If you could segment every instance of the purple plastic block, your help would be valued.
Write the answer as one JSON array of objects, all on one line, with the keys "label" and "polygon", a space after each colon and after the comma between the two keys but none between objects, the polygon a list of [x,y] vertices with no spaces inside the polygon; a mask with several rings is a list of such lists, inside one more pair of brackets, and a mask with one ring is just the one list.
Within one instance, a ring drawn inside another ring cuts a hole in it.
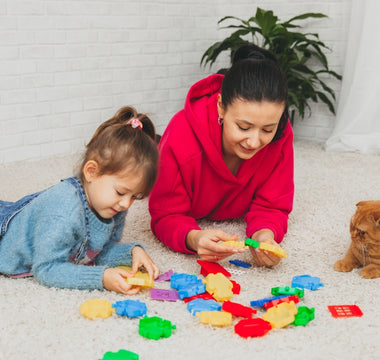
[{"label": "purple plastic block", "polygon": [[179,300],[178,292],[174,290],[170,290],[162,289],[151,288],[150,291],[151,298],[155,300],[171,301],[175,301]]},{"label": "purple plastic block", "polygon": [[172,275],[174,274],[173,270],[170,270],[160,275],[155,281],[158,282],[165,281],[169,281],[171,276]]}]

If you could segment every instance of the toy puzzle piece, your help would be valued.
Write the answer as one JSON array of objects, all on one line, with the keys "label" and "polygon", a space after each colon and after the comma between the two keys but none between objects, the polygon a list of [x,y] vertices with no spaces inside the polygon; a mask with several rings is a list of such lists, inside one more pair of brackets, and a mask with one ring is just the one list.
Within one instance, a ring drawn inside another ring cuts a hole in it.
[{"label": "toy puzzle piece", "polygon": [[242,317],[251,318],[253,314],[257,314],[257,310],[255,310],[251,308],[238,303],[229,301],[225,301],[222,305],[222,310],[226,312],[230,312],[233,315]]},{"label": "toy puzzle piece", "polygon": [[309,308],[305,306],[300,306],[296,315],[295,314],[295,319],[292,325],[299,326],[304,326],[306,325],[315,318],[315,309],[313,308]]},{"label": "toy puzzle piece", "polygon": [[101,360],[139,360],[139,355],[133,352],[125,350],[120,350],[117,352],[106,352]]},{"label": "toy puzzle piece", "polygon": [[202,282],[202,280],[198,279],[198,282],[194,283],[184,287],[179,290],[178,291],[178,296],[182,299],[200,294],[205,293],[206,291],[205,283],[204,285]]},{"label": "toy puzzle piece", "polygon": [[221,305],[214,300],[207,300],[199,298],[192,301],[187,304],[187,307],[189,311],[192,315],[195,315],[199,312],[208,311],[220,311],[222,307]]},{"label": "toy puzzle piece", "polygon": [[220,311],[204,311],[196,314],[199,318],[201,323],[205,324],[209,324],[213,326],[219,326],[221,327],[226,326],[231,324],[232,320],[232,314],[228,312]]},{"label": "toy puzzle piece", "polygon": [[[128,277],[125,279],[126,283],[130,285],[134,285],[143,287],[147,287],[151,288],[154,287],[154,281],[150,279],[149,274],[145,272],[139,271],[137,271],[134,277]],[[124,270],[128,272],[131,271],[131,267],[127,266],[118,266],[117,268],[123,269]]]},{"label": "toy puzzle piece", "polygon": [[280,303],[294,301],[292,302],[297,303],[299,302],[299,298],[297,295],[293,295],[291,296],[286,296],[279,299],[276,299],[266,303],[263,306],[267,309],[271,308],[271,307],[279,305]]},{"label": "toy puzzle piece", "polygon": [[271,294],[275,296],[280,295],[285,295],[289,296],[292,295],[296,295],[300,298],[302,298],[304,295],[304,290],[287,286],[285,287],[275,287],[271,289]]},{"label": "toy puzzle piece", "polygon": [[201,294],[199,294],[186,298],[183,299],[184,302],[187,303],[192,301],[196,299],[213,300],[215,300],[212,295],[207,292]]},{"label": "toy puzzle piece", "polygon": [[289,303],[282,303],[278,305],[268,309],[266,313],[262,315],[262,319],[263,319],[269,322],[273,328],[282,328],[294,322],[295,318],[295,314],[297,314],[297,308],[293,301]]},{"label": "toy puzzle piece", "polygon": [[179,300],[178,292],[174,290],[158,289],[150,289],[150,294],[152,299],[156,300],[171,301],[175,301]]},{"label": "toy puzzle piece", "polygon": [[285,250],[278,246],[269,243],[263,242],[259,242],[255,240],[248,238],[245,241],[245,245],[251,246],[252,247],[257,248],[260,250],[267,251],[277,256],[287,258],[287,255]]},{"label": "toy puzzle piece", "polygon": [[209,273],[204,281],[206,285],[206,291],[214,297],[218,301],[224,301],[229,300],[234,295],[232,290],[233,286],[232,282],[220,273],[215,274]]},{"label": "toy puzzle piece", "polygon": [[242,261],[238,259],[232,259],[234,260],[229,260],[230,263],[235,265],[238,266],[245,268],[253,267],[252,266],[252,264]]},{"label": "toy puzzle piece", "polygon": [[151,339],[157,340],[161,338],[169,338],[172,334],[172,330],[176,330],[176,326],[172,324],[169,320],[166,320],[156,316],[150,317],[145,316],[144,318],[139,320],[139,334],[144,337]]},{"label": "toy puzzle piece", "polygon": [[179,290],[188,286],[192,284],[195,284],[199,282],[199,280],[197,276],[193,274],[179,273],[175,273],[171,276],[170,281],[171,287],[177,290]]},{"label": "toy puzzle piece", "polygon": [[236,324],[234,328],[235,332],[236,333],[242,337],[246,338],[251,337],[256,337],[263,336],[272,329],[272,327],[270,323],[260,318],[255,318],[251,319],[245,319],[241,320]]},{"label": "toy puzzle piece", "polygon": [[288,296],[286,295],[278,295],[280,296],[275,296],[263,298],[262,299],[254,300],[250,302],[250,306],[255,306],[260,307],[265,306],[265,304],[274,300],[280,299]]},{"label": "toy puzzle piece", "polygon": [[249,248],[245,243],[244,241],[225,241],[220,243],[221,244],[225,246],[227,246],[239,248],[249,249]]},{"label": "toy puzzle piece", "polygon": [[231,275],[224,267],[217,263],[213,262],[206,261],[202,260],[197,260],[197,262],[201,267],[201,275],[206,276],[211,273],[215,274],[217,273],[221,273],[227,277],[231,277]]},{"label": "toy puzzle piece", "polygon": [[145,303],[141,302],[138,300],[125,300],[121,301],[118,301],[113,304],[112,303],[112,307],[116,309],[116,313],[119,315],[125,315],[131,318],[136,317],[138,317],[146,314],[147,312],[147,307]]},{"label": "toy puzzle piece", "polygon": [[95,298],[95,299],[85,301],[80,307],[80,311],[82,315],[90,319],[99,318],[108,318],[114,313],[115,309],[113,309],[111,303],[106,300],[99,299]]},{"label": "toy puzzle piece", "polygon": [[363,314],[360,308],[356,305],[329,305],[328,308],[333,317],[337,318],[344,317],[361,317]]},{"label": "toy puzzle piece", "polygon": [[313,277],[309,275],[299,275],[301,276],[297,276],[293,277],[292,281],[291,286],[297,288],[312,290],[316,290],[320,287],[324,287],[324,284],[320,282],[320,278],[318,277]]},{"label": "toy puzzle piece", "polygon": [[171,276],[174,274],[173,270],[168,270],[168,271],[162,274],[156,279],[155,280],[156,282],[169,281],[170,281]]}]

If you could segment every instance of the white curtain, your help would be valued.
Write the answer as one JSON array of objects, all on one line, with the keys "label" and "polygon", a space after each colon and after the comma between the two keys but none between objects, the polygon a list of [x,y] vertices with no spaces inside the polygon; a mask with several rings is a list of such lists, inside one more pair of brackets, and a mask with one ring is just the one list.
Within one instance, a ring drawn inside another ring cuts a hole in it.
[{"label": "white curtain", "polygon": [[380,0],[352,0],[352,7],[345,64],[343,75],[342,90],[337,111],[337,122],[332,134],[326,143],[326,150],[337,151],[358,151],[364,153],[380,153],[380,21],[379,17],[380,11]]}]

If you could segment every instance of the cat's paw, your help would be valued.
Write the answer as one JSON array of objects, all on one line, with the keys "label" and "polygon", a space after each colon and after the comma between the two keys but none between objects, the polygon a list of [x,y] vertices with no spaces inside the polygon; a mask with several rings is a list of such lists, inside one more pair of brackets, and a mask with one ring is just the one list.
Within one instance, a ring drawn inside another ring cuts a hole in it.
[{"label": "cat's paw", "polygon": [[334,269],[337,271],[343,272],[347,272],[352,271],[355,267],[354,265],[346,262],[347,261],[341,260],[337,260],[334,265]]},{"label": "cat's paw", "polygon": [[379,265],[371,264],[362,269],[360,273],[360,275],[364,278],[368,279],[372,279],[380,277],[380,267]]}]

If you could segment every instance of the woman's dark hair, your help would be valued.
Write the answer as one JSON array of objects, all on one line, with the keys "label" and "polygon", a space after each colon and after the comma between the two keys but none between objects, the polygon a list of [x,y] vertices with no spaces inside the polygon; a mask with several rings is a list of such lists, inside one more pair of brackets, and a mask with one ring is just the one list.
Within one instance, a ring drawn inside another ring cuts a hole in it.
[{"label": "woman's dark hair", "polygon": [[[83,170],[86,163],[90,160],[95,160],[99,166],[99,170],[98,175],[110,174],[114,174],[130,167],[133,169],[140,169],[143,171],[144,190],[143,192],[145,197],[149,194],[156,180],[159,156],[157,146],[155,139],[156,134],[154,125],[147,115],[139,113],[132,107],[127,106],[119,109],[113,117],[100,125],[87,145],[80,168],[79,175],[82,181],[84,181]],[[134,119],[136,124],[140,123],[142,127],[134,127],[127,122]]]},{"label": "woman's dark hair", "polygon": [[285,109],[282,115],[275,135],[272,142],[278,140],[282,135],[288,120],[287,102],[288,90],[286,77],[279,65],[276,56],[268,50],[259,47],[253,44],[244,45],[237,49],[232,58],[232,66],[225,75],[222,86],[222,105],[226,108],[230,105],[237,99],[257,102],[266,101],[285,104]]}]

